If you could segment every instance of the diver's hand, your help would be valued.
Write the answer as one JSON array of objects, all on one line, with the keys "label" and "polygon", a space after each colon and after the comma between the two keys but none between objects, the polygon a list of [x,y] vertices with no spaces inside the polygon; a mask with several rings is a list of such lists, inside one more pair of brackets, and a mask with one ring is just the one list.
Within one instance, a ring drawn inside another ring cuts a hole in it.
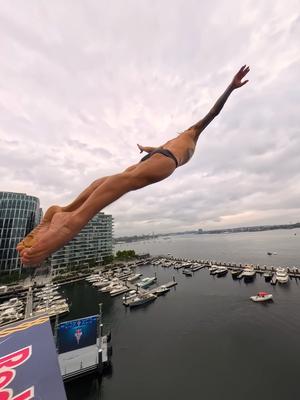
[{"label": "diver's hand", "polygon": [[245,65],[241,67],[241,68],[234,77],[231,84],[233,90],[241,87],[245,85],[248,81],[249,80],[242,81],[243,78],[247,75],[250,70],[250,67]]}]

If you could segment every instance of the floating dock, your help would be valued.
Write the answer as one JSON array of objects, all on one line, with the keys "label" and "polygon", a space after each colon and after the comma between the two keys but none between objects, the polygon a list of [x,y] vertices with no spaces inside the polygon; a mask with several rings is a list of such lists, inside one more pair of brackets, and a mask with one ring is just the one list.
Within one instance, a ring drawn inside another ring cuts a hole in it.
[{"label": "floating dock", "polygon": [[75,320],[64,322],[60,324],[56,323],[55,330],[56,345],[58,352],[58,358],[61,374],[64,381],[68,381],[87,374],[94,373],[101,375],[105,367],[109,365],[111,352],[110,339],[110,334],[104,336],[102,332],[103,325],[101,321],[102,317],[101,308],[100,304],[100,311],[98,315],[91,316]]}]

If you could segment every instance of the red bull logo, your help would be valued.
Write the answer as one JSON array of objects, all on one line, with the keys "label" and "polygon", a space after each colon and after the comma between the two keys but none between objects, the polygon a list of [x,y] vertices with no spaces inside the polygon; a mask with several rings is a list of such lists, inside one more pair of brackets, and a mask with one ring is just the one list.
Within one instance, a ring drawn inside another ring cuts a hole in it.
[{"label": "red bull logo", "polygon": [[21,393],[17,395],[14,395],[13,390],[8,387],[14,380],[16,376],[16,368],[25,363],[29,360],[32,354],[32,346],[28,346],[23,348],[8,355],[4,356],[0,358],[0,400],[29,400],[34,398],[34,386],[32,386]]}]

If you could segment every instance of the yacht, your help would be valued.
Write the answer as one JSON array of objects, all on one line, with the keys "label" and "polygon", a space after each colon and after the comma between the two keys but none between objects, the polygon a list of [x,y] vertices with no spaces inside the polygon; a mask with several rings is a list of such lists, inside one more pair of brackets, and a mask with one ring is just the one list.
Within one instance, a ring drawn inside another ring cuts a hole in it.
[{"label": "yacht", "polygon": [[155,290],[155,294],[158,296],[164,294],[169,291],[170,291],[170,288],[166,287],[168,286],[162,285]]},{"label": "yacht", "polygon": [[130,300],[131,299],[132,299],[137,296],[138,293],[137,290],[131,290],[128,292],[122,297],[123,303],[123,304],[127,305],[123,302],[126,302]]},{"label": "yacht", "polygon": [[215,265],[210,265],[212,266],[208,268],[210,269],[208,269],[211,275],[214,275],[219,268],[219,266]]},{"label": "yacht", "polygon": [[179,269],[183,268],[183,264],[181,263],[177,263],[174,265],[174,269],[178,270]]},{"label": "yacht", "polygon": [[128,301],[127,305],[130,307],[134,307],[148,303],[154,301],[157,297],[156,295],[149,293],[145,293],[147,294],[140,294]]},{"label": "yacht", "polygon": [[85,280],[90,283],[92,283],[96,282],[100,279],[100,275],[96,274],[97,275],[91,275],[91,276],[86,278]]},{"label": "yacht", "polygon": [[245,281],[250,280],[251,280],[255,277],[256,273],[256,272],[253,265],[246,265],[243,270],[243,274],[242,276],[244,277]]},{"label": "yacht", "polygon": [[282,267],[277,267],[276,270],[275,274],[278,282],[283,284],[288,282],[289,280],[289,276],[286,269]]},{"label": "yacht", "polygon": [[140,288],[146,288],[153,284],[157,279],[155,275],[154,277],[147,277],[143,279],[136,285]]},{"label": "yacht", "polygon": [[110,295],[113,297],[118,295],[121,294],[128,292],[130,289],[126,286],[125,286],[122,284],[121,284],[117,286],[112,290],[110,291]]},{"label": "yacht", "polygon": [[97,281],[93,283],[92,282],[92,286],[99,288],[101,288],[109,285],[111,281],[107,279],[104,279]]},{"label": "yacht", "polygon": [[128,277],[127,280],[129,282],[133,282],[141,277],[139,276],[142,276],[142,273],[138,273],[134,275]]},{"label": "yacht", "polygon": [[99,290],[102,292],[107,293],[105,292],[110,292],[115,289],[118,288],[119,288],[120,284],[119,282],[114,282],[110,283],[110,284],[100,288]]}]

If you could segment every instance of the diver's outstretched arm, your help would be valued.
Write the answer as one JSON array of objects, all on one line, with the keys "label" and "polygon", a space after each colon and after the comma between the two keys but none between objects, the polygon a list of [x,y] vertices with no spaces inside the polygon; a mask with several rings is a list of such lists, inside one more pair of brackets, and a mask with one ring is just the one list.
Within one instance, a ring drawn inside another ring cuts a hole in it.
[{"label": "diver's outstretched arm", "polygon": [[244,65],[241,69],[237,72],[232,81],[225,91],[216,102],[207,115],[189,129],[195,129],[195,140],[197,140],[200,134],[218,114],[219,114],[231,93],[236,89],[241,87],[246,84],[249,80],[242,81],[242,80],[250,70],[249,66]]}]

